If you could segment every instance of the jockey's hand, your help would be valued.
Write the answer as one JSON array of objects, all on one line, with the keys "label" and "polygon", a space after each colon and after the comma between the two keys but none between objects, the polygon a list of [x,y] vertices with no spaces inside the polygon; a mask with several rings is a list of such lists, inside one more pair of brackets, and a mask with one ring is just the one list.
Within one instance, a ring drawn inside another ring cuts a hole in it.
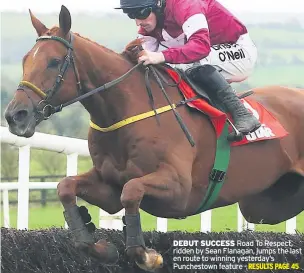
[{"label": "jockey's hand", "polygon": [[163,63],[165,62],[165,58],[162,52],[153,52],[145,50],[144,50],[139,53],[140,57],[138,58],[138,62],[143,62],[144,65],[154,64],[158,64]]}]

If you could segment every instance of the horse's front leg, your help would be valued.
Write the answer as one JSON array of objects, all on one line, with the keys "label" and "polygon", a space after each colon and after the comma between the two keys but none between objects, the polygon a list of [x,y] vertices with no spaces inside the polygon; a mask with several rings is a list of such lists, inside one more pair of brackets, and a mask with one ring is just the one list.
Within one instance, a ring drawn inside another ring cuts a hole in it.
[{"label": "horse's front leg", "polygon": [[158,171],[142,177],[133,179],[127,182],[124,186],[121,197],[121,202],[125,210],[125,215],[123,219],[125,225],[124,229],[126,238],[126,249],[128,257],[133,261],[141,268],[148,271],[153,271],[163,266],[163,257],[153,249],[148,249],[145,244],[141,227],[140,215],[139,212],[140,204],[144,196],[148,196],[150,199],[155,200],[155,205],[160,204],[167,204],[160,208],[160,213],[164,215],[168,212],[168,214],[176,213],[177,214],[182,214],[185,210],[191,188],[191,180],[183,178],[170,166],[169,166],[158,169]]},{"label": "horse's front leg", "polygon": [[64,215],[66,221],[71,231],[77,248],[97,258],[102,262],[108,264],[115,263],[118,259],[118,252],[115,246],[103,240],[95,241],[92,232],[89,227],[93,225],[88,223],[92,220],[86,209],[80,208],[76,205],[76,196],[77,196],[90,203],[97,206],[111,214],[116,213],[122,209],[122,206],[120,200],[120,191],[114,188],[100,179],[94,168],[87,173],[77,176],[72,176],[64,178],[58,185],[57,189],[59,198],[65,210]]}]

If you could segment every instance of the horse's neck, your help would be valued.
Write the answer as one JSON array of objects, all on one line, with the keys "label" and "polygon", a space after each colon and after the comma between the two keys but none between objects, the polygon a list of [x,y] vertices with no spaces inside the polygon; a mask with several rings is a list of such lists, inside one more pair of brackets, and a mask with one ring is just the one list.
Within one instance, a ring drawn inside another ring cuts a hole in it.
[{"label": "horse's neck", "polygon": [[[90,114],[92,120],[100,126],[105,127],[110,125],[127,117],[151,110],[145,84],[144,74],[138,70],[135,70],[126,78],[120,83],[106,91],[102,91],[81,102]],[[75,55],[78,62],[77,66],[81,69],[80,74],[81,80],[86,92],[96,88],[108,82],[118,78],[132,68],[132,64],[125,59],[120,55],[113,52],[81,37],[75,38]],[[151,86],[155,99],[156,107],[164,106],[166,102],[155,81],[151,81]],[[175,103],[181,98],[176,88],[166,88]]]},{"label": "horse's neck", "polygon": [[[130,69],[131,65],[118,54],[82,37],[77,36],[75,40],[75,55],[82,85],[85,93],[105,84],[106,83],[116,79]],[[122,89],[120,89],[122,85],[118,84],[118,85],[105,91],[102,91],[83,100],[82,103],[91,116],[91,119],[96,122],[101,126],[108,126],[114,122],[112,121],[124,115],[124,106],[128,100],[128,94],[124,94]],[[125,80],[122,84],[126,84]]]}]

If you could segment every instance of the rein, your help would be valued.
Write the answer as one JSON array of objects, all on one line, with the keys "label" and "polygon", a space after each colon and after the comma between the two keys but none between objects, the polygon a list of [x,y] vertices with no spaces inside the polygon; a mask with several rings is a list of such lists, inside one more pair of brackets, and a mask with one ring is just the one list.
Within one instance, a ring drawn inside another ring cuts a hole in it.
[{"label": "rein", "polygon": [[[164,78],[160,78],[161,73],[159,72],[157,72],[156,68],[151,65],[150,65],[147,70],[148,72],[150,68],[152,72],[152,73],[158,84],[169,105],[175,116],[175,117],[181,128],[185,134],[191,146],[195,146],[195,143],[193,138],[185,124],[182,119],[179,113],[177,112],[176,107],[173,107],[173,104],[170,99],[162,83],[162,81],[169,85],[168,82],[165,82]],[[178,82],[175,85],[177,88],[181,80],[181,77],[179,73],[180,78]],[[148,85],[146,82],[146,86],[148,87]],[[156,114],[158,113],[155,110]]]},{"label": "rein", "polygon": [[104,91],[114,86],[119,83],[126,78],[140,65],[142,64],[140,63],[139,63],[133,67],[124,74],[116,79],[105,84],[82,95],[79,96],[65,103],[55,107],[54,106],[55,112],[60,112],[62,109],[63,108],[72,104],[88,97],[94,94],[99,92]]},{"label": "rein", "polygon": [[[63,63],[60,68],[60,72],[56,78],[55,82],[52,88],[46,92],[42,90],[34,84],[28,81],[21,81],[17,89],[25,92],[24,87],[28,88],[42,98],[34,108],[37,115],[41,116],[45,120],[49,118],[54,114],[61,111],[65,107],[84,99],[96,93],[109,89],[122,81],[130,75],[130,74],[143,63],[138,63],[125,73],[116,79],[105,84],[82,95],[82,91],[79,74],[73,56],[73,42],[74,36],[70,31],[70,42],[58,36],[41,36],[37,38],[36,42],[43,40],[53,40],[62,43],[68,50]],[[172,103],[162,83],[163,81],[166,85],[178,87],[180,81],[174,85],[170,85],[164,78],[160,72],[154,67],[154,66],[150,65],[146,68],[145,78],[147,91],[153,111],[146,112],[123,120],[106,128],[102,128],[90,121],[90,126],[95,129],[102,132],[109,132],[120,128],[126,125],[150,117],[155,116],[159,124],[158,114],[160,114],[172,110],[179,124],[191,145],[194,147],[195,143],[188,129],[176,109],[177,107],[185,104],[190,101],[197,99],[197,96],[188,100],[183,100],[176,104]],[[71,63],[74,72],[79,95],[73,99],[57,106],[53,106],[50,102],[51,98],[57,93],[64,79],[65,74],[68,69]],[[154,77],[169,105],[156,109],[155,110],[153,96],[149,81],[149,73],[151,70]]]}]

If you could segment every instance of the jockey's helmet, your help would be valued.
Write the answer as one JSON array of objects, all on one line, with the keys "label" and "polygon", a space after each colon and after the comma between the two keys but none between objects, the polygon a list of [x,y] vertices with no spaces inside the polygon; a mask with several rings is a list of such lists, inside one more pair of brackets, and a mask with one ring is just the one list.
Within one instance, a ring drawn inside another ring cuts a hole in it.
[{"label": "jockey's helmet", "polygon": [[158,0],[120,0],[120,7],[116,8],[117,9],[135,9],[149,7],[156,7],[158,2]]},{"label": "jockey's helmet", "polygon": [[132,19],[144,19],[148,17],[152,11],[153,11],[160,20],[158,21],[162,22],[163,13],[166,1],[167,0],[120,0],[120,7],[116,8],[117,9],[122,9],[124,13],[128,14],[128,16]]}]

